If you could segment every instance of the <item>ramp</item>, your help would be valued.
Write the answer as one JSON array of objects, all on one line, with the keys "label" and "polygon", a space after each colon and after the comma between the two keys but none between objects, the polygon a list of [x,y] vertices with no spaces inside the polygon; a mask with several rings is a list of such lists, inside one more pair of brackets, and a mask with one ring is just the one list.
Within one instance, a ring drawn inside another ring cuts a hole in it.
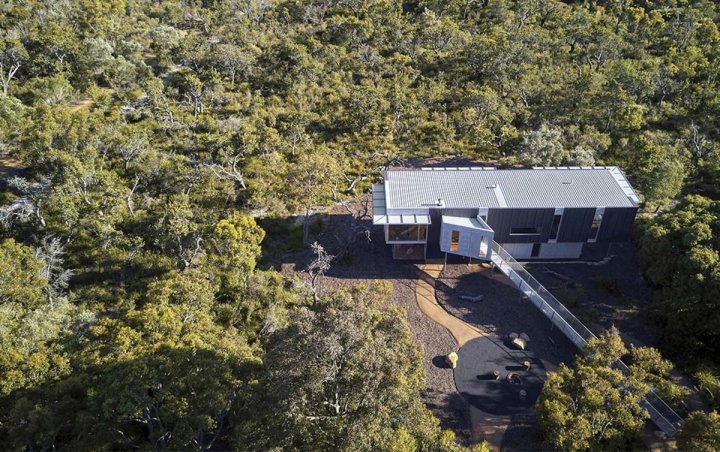
[{"label": "ramp", "polygon": [[[497,268],[511,280],[518,289],[526,295],[531,302],[535,306],[581,350],[589,340],[597,337],[586,327],[501,246],[497,242],[493,242],[491,260]],[[681,417],[670,408],[652,389],[642,404],[648,412],[653,423],[667,435],[671,437],[675,435],[682,425],[683,421]],[[619,360],[612,366],[627,375],[630,371],[623,362]]]}]

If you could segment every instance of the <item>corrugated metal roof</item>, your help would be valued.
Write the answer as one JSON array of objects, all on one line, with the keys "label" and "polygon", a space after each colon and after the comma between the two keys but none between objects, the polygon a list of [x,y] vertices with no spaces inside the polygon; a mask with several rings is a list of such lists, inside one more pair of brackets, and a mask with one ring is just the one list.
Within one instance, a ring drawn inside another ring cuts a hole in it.
[{"label": "corrugated metal roof", "polygon": [[388,215],[385,203],[385,193],[383,185],[379,184],[372,184],[372,191],[373,224],[430,224],[431,221],[429,215],[423,214],[412,214]]},{"label": "corrugated metal roof", "polygon": [[543,168],[479,171],[472,171],[455,168],[451,170],[386,170],[385,182],[386,204],[387,210],[436,207],[440,198],[445,208],[476,208],[480,207],[501,208],[600,207],[633,207],[638,205],[638,198],[620,170],[615,167],[547,167]]}]

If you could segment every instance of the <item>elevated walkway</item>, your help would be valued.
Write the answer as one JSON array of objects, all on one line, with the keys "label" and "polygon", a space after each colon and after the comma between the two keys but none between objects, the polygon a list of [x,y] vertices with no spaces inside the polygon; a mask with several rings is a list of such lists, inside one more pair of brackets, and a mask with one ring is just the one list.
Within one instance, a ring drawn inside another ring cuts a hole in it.
[{"label": "elevated walkway", "polygon": [[[519,290],[524,293],[537,308],[581,350],[588,341],[596,336],[588,329],[499,244],[493,241],[491,259],[495,266],[510,279]],[[642,404],[657,427],[670,437],[674,436],[683,424],[682,418],[651,390]],[[630,371],[623,362],[619,360],[612,366],[620,370],[627,375]]]}]

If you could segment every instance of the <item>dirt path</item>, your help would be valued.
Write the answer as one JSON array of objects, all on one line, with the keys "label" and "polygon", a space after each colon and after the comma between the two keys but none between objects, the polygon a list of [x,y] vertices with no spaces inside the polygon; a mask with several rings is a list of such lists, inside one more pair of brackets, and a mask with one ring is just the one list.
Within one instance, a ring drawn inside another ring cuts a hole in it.
[{"label": "dirt path", "polygon": [[20,168],[20,162],[11,158],[11,157],[5,154],[0,153],[0,177],[10,176],[12,173]]},{"label": "dirt path", "polygon": [[[459,349],[472,340],[487,335],[482,330],[452,315],[439,304],[435,292],[435,281],[440,276],[443,266],[438,264],[419,265],[419,278],[416,283],[415,288],[416,301],[419,308],[426,316],[445,328],[451,333],[457,343]],[[476,444],[485,441],[492,451],[500,451],[505,434],[510,424],[510,416],[498,416],[484,412],[470,405],[470,422],[472,430],[472,442]]]},{"label": "dirt path", "polygon": [[90,110],[94,105],[94,101],[87,96],[82,97],[82,98],[75,100],[70,103],[69,107],[72,112],[76,112],[82,110]]},{"label": "dirt path", "polygon": [[442,270],[442,265],[436,264],[425,264],[419,266],[420,272],[420,277],[416,283],[415,292],[417,304],[424,314],[434,321],[446,328],[453,335],[458,345],[458,349],[466,343],[471,340],[484,335],[484,333],[479,329],[448,313],[438,302],[435,295],[435,281],[439,276]]}]

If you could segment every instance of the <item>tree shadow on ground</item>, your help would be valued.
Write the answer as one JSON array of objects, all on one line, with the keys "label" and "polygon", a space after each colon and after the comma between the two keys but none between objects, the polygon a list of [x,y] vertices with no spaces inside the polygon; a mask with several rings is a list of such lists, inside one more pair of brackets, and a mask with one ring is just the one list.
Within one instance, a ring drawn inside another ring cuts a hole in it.
[{"label": "tree shadow on ground", "polygon": [[[417,279],[417,272],[413,262],[393,261],[391,248],[385,244],[382,227],[373,227],[370,219],[366,218],[359,219],[349,214],[323,214],[313,216],[308,243],[318,242],[331,255],[335,256],[325,276],[334,278],[351,279]],[[266,231],[266,239],[261,243],[263,256],[258,265],[260,269],[288,270],[301,273],[306,270],[315,257],[310,247],[302,244],[302,227],[303,217],[263,218],[259,223]]]}]

